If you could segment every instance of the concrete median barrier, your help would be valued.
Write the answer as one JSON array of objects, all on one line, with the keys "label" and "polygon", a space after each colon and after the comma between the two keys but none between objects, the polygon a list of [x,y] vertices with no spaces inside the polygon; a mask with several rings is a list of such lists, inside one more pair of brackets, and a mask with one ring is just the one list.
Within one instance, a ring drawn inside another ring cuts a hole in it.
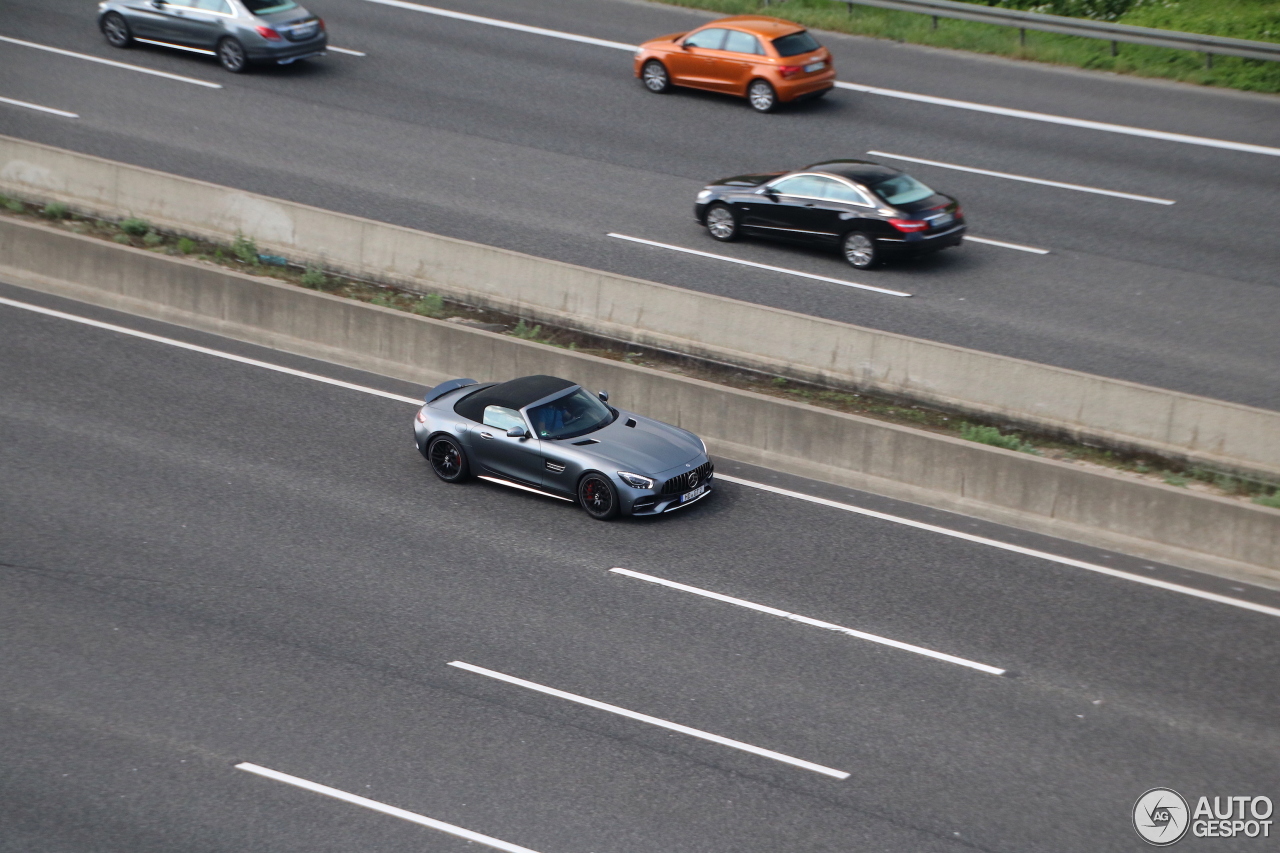
[{"label": "concrete median barrier", "polygon": [[608,388],[623,406],[695,431],[707,440],[713,454],[1170,563],[1270,585],[1280,584],[1280,511],[858,417],[377,307],[203,264],[86,238],[47,226],[0,218],[0,276],[28,287],[300,354],[427,384],[463,374],[484,380],[536,373],[564,375],[593,388]]},{"label": "concrete median barrier", "polygon": [[1126,450],[1142,450],[1204,466],[1271,478],[1280,477],[1280,413],[1141,385],[826,320],[594,270],[301,205],[10,138],[0,136],[0,190],[36,200],[65,202],[73,208],[110,218],[132,215],[173,231],[227,242],[238,232],[251,236],[266,250],[359,276],[396,284],[594,334],[803,380],[879,393]]}]

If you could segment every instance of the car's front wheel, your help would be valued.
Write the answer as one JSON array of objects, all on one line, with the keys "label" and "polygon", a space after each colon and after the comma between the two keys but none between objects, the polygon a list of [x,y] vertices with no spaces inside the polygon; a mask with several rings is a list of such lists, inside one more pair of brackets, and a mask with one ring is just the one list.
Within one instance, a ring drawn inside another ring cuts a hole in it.
[{"label": "car's front wheel", "polygon": [[242,73],[248,68],[248,58],[243,46],[238,40],[228,37],[218,43],[216,51],[218,61],[224,69],[232,73]]},{"label": "car's front wheel", "polygon": [[875,266],[879,261],[879,252],[873,239],[869,236],[861,232],[851,232],[845,236],[842,242],[842,252],[846,260],[857,269],[869,269]]},{"label": "car's front wheel", "polygon": [[107,42],[112,46],[118,48],[126,48],[132,45],[133,39],[128,23],[121,15],[115,12],[110,12],[103,17],[100,26],[102,32]]},{"label": "car's front wheel", "polygon": [[706,226],[709,233],[714,239],[723,242],[730,242],[736,239],[738,235],[738,225],[736,216],[728,206],[720,203],[716,203],[710,207],[706,215]]},{"label": "car's front wheel", "polygon": [[644,86],[651,92],[661,94],[668,92],[671,87],[669,74],[664,65],[656,60],[650,60],[642,67],[641,78]]},{"label": "car's front wheel", "polygon": [[585,476],[579,483],[578,492],[579,502],[587,513],[596,520],[610,520],[619,514],[619,504],[616,490],[608,478],[600,474],[592,473]]},{"label": "car's front wheel", "polygon": [[440,436],[431,440],[428,446],[426,456],[433,470],[439,478],[449,483],[461,483],[469,477],[469,466],[465,453],[455,440],[446,436]]},{"label": "car's front wheel", "polygon": [[778,101],[777,94],[770,83],[762,79],[755,79],[748,88],[748,100],[752,108],[758,112],[765,113],[773,111],[777,107]]}]

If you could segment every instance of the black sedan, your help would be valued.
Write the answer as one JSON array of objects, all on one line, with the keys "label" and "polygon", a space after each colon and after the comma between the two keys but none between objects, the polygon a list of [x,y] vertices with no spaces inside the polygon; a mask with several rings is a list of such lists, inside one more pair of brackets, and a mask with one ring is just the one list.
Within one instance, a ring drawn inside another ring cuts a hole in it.
[{"label": "black sedan", "polygon": [[966,230],[960,205],[954,198],[938,193],[900,170],[867,161],[849,159],[821,162],[796,171],[743,175],[723,179],[700,190],[695,205],[695,216],[715,240],[727,242],[746,235],[838,248],[851,265],[859,269],[871,269],[887,256],[924,254],[960,244]]}]

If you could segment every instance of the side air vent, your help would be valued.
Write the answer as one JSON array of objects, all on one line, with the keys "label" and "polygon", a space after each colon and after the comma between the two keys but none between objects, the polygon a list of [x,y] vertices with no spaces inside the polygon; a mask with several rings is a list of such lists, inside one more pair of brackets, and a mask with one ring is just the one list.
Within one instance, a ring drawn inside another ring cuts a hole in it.
[{"label": "side air vent", "polygon": [[545,460],[545,466],[547,470],[553,473],[563,473],[566,467],[565,464],[554,462],[550,460]]},{"label": "side air vent", "polygon": [[587,439],[585,440],[571,443],[575,446],[586,446],[595,444],[600,442],[595,439]]},{"label": "side air vent", "polygon": [[634,428],[637,426],[637,422],[632,418],[628,418],[625,423],[625,426],[632,428]]}]

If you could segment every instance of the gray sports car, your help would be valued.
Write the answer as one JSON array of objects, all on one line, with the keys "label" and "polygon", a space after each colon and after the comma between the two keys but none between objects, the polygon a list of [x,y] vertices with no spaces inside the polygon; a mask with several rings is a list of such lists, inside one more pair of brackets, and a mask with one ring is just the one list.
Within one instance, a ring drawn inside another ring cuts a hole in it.
[{"label": "gray sports car", "polygon": [[608,393],[593,394],[568,380],[537,374],[500,383],[481,384],[472,379],[453,379],[430,389],[414,421],[415,445],[441,479],[456,484],[474,475],[489,481],[578,503],[595,519],[606,520],[624,514],[641,516],[656,515],[691,505],[710,494],[714,469],[701,439],[686,430],[608,406]]},{"label": "gray sports car", "polygon": [[106,0],[99,4],[98,24],[108,43],[117,48],[126,48],[138,42],[216,57],[225,70],[238,74],[257,62],[285,64],[323,54],[328,44],[325,23],[292,0]]}]

